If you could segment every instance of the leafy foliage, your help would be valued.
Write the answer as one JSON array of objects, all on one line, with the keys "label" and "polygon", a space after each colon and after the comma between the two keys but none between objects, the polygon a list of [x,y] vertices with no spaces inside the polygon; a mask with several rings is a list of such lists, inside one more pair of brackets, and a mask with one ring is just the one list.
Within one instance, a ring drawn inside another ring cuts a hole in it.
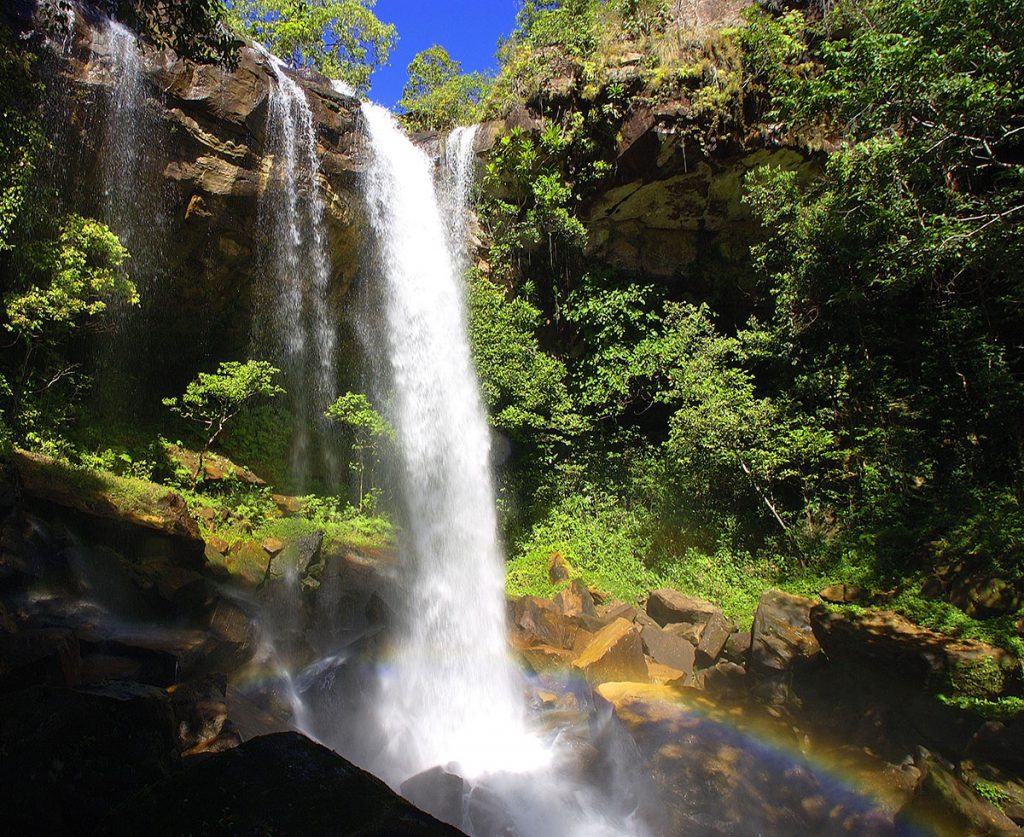
[{"label": "leafy foliage", "polygon": [[386,63],[397,39],[395,27],[378,19],[373,11],[374,0],[232,0],[229,10],[230,20],[237,29],[258,41],[292,67],[312,67],[333,79],[341,79],[360,92],[368,91],[373,71]]},{"label": "leafy foliage", "polygon": [[397,106],[404,112],[401,117],[404,124],[412,130],[430,130],[443,131],[473,121],[480,101],[486,89],[487,79],[480,73],[462,74],[460,62],[451,58],[443,47],[434,45],[416,55],[408,66],[408,80]]},{"label": "leafy foliage", "polygon": [[266,361],[249,360],[245,362],[223,362],[214,373],[201,373],[188,384],[182,396],[164,399],[163,404],[180,417],[200,428],[204,439],[193,480],[193,487],[197,484],[202,474],[204,456],[217,440],[228,422],[248,404],[258,398],[271,398],[285,391],[272,380],[279,371]]},{"label": "leafy foliage", "polygon": [[395,432],[391,426],[372,406],[368,398],[360,393],[348,392],[337,398],[329,407],[325,414],[329,420],[346,428],[352,439],[351,447],[355,457],[351,464],[358,480],[358,510],[363,511],[367,498],[367,489],[373,490],[375,470],[379,463],[382,444],[394,440]]}]

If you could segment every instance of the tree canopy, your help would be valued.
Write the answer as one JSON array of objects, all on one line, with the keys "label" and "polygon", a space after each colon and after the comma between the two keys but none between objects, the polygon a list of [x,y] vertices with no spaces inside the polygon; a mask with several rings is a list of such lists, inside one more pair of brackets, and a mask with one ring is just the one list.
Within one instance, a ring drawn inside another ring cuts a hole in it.
[{"label": "tree canopy", "polygon": [[398,38],[395,27],[378,19],[373,11],[375,0],[232,0],[228,13],[235,28],[261,43],[290,66],[314,68],[331,78],[344,81],[360,92],[368,91],[373,71],[386,64]]}]

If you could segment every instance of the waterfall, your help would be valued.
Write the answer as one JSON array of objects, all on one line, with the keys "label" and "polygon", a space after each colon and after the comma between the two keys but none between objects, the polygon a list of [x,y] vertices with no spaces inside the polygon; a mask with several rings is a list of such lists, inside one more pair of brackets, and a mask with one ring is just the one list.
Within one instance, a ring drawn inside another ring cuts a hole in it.
[{"label": "waterfall", "polygon": [[472,184],[474,128],[456,130],[447,138],[442,186],[436,192],[430,159],[405,136],[389,112],[373,104],[362,105],[372,149],[365,180],[370,221],[375,236],[383,315],[383,390],[389,393],[390,417],[396,429],[405,518],[404,615],[375,709],[385,750],[372,769],[395,786],[411,775],[438,766],[458,774],[496,799],[505,816],[504,824],[473,818],[474,788],[467,797],[468,812],[454,823],[476,835],[509,834],[525,837],[624,835],[644,832],[635,819],[636,800],[631,779],[618,774],[611,787],[588,786],[570,766],[577,756],[556,737],[545,740],[527,723],[523,686],[507,645],[503,555],[499,544],[490,461],[490,435],[469,347],[463,286],[468,194]]},{"label": "waterfall", "polygon": [[280,60],[264,51],[273,76],[269,100],[267,148],[271,166],[259,209],[260,223],[267,249],[262,255],[261,288],[257,296],[256,339],[257,349],[270,351],[281,366],[293,407],[292,476],[299,488],[304,485],[311,459],[318,454],[323,476],[329,481],[336,480],[336,465],[327,436],[323,413],[337,395],[335,355],[337,338],[327,299],[331,270],[324,219],[325,208],[312,112],[302,88],[286,74]]},{"label": "waterfall", "polygon": [[503,558],[499,547],[489,457],[489,432],[470,355],[460,271],[462,256],[453,251],[435,192],[430,159],[406,138],[389,112],[374,104],[362,106],[374,152],[366,176],[370,220],[377,242],[384,301],[384,336],[392,419],[397,432],[407,530],[409,615],[396,649],[393,674],[382,686],[380,720],[389,749],[385,775],[410,774],[434,765],[456,762],[463,775],[524,768],[537,762],[541,749],[528,731],[506,640]]}]

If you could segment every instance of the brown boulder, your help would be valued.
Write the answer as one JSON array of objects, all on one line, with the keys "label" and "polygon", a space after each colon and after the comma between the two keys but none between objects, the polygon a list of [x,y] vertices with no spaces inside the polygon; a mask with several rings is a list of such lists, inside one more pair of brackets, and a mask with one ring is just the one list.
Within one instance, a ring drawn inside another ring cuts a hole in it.
[{"label": "brown boulder", "polygon": [[81,671],[81,662],[79,642],[75,634],[70,630],[54,628],[25,631],[8,635],[0,635],[0,692],[6,692],[33,685],[73,685],[78,682]]},{"label": "brown boulder", "polygon": [[951,768],[930,752],[920,748],[914,764],[922,773],[916,794],[898,813],[896,819],[897,827],[906,826],[911,833],[915,833],[923,825],[933,834],[962,835],[966,837],[1020,837],[1024,832],[997,807],[982,799],[955,776]]},{"label": "brown boulder", "polygon": [[705,625],[696,648],[696,656],[697,662],[701,667],[713,665],[723,650],[733,628],[731,624],[720,614],[713,614]]},{"label": "brown boulder", "polygon": [[593,640],[573,663],[574,668],[580,669],[591,682],[619,680],[630,681],[645,681],[647,676],[647,668],[639,629],[633,624],[624,619],[618,619],[600,630]]},{"label": "brown boulder", "polygon": [[655,662],[669,666],[682,672],[687,675],[692,674],[695,661],[695,650],[693,645],[665,629],[654,626],[644,626],[641,631],[641,638],[645,650]]},{"label": "brown boulder", "polygon": [[559,591],[554,600],[562,615],[569,617],[589,616],[596,619],[598,615],[590,591],[578,580],[573,580],[570,584]]},{"label": "brown boulder", "polygon": [[731,634],[728,639],[722,653],[725,660],[741,665],[746,665],[751,644],[751,633],[748,631],[739,631]]},{"label": "brown boulder", "polygon": [[773,590],[765,592],[760,598],[752,626],[748,670],[754,681],[755,694],[773,704],[783,704],[789,700],[792,676],[820,658],[821,650],[810,624],[810,612],[815,603],[803,597]]},{"label": "brown boulder", "polygon": [[836,604],[853,603],[867,598],[867,591],[863,588],[857,585],[851,585],[842,583],[828,585],[818,592],[823,601]]},{"label": "brown boulder", "polygon": [[563,556],[560,552],[556,551],[550,554],[548,565],[548,575],[549,581],[553,584],[557,584],[570,579],[571,575],[571,569]]},{"label": "brown boulder", "polygon": [[220,736],[227,720],[226,677],[222,674],[210,674],[198,680],[173,686],[168,689],[175,723],[175,730],[179,746],[184,755],[206,751],[210,744]]},{"label": "brown boulder", "polygon": [[671,589],[666,588],[653,591],[649,595],[646,607],[646,613],[662,626],[672,623],[682,623],[705,624],[716,614],[721,615],[721,610],[713,604]]}]

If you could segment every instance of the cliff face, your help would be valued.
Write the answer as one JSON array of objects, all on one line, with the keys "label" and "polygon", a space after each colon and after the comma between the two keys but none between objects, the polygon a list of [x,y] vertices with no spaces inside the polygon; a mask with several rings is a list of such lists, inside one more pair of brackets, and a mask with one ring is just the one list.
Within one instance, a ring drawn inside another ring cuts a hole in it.
[{"label": "cliff face", "polygon": [[[30,6],[9,12],[8,23],[38,50],[37,73],[46,84],[44,123],[55,150],[48,174],[62,209],[101,218],[117,231],[132,252],[131,268],[143,298],[143,322],[151,352],[171,362],[172,377],[183,377],[216,360],[244,354],[251,343],[254,290],[259,263],[277,232],[260,208],[274,162],[268,130],[268,109],[274,82],[269,57],[249,47],[240,49],[235,67],[199,65],[140,44],[134,81],[125,74],[123,49],[109,23],[79,8],[71,29],[59,44],[32,30]],[[313,118],[331,266],[329,298],[336,314],[357,270],[362,245],[363,203],[359,182],[363,155],[362,127],[358,100],[335,90],[326,78],[307,73],[293,77],[305,93]]]}]

